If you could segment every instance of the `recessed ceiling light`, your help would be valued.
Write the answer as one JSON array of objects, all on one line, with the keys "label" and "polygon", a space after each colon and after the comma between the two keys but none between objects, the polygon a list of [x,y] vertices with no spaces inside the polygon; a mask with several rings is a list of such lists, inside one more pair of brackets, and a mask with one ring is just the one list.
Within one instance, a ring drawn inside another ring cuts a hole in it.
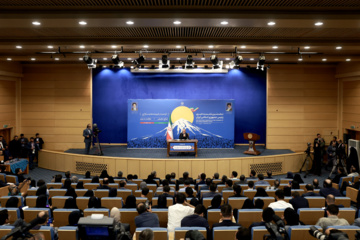
[{"label": "recessed ceiling light", "polygon": [[325,58],[323,58],[322,61],[327,61],[327,59]]},{"label": "recessed ceiling light", "polygon": [[79,21],[79,24],[82,25],[86,25],[88,23],[84,21]]},{"label": "recessed ceiling light", "polygon": [[84,58],[79,58],[80,61],[84,60],[82,59]]},{"label": "recessed ceiling light", "polygon": [[267,23],[267,25],[272,26],[276,24],[275,22],[271,21]]},{"label": "recessed ceiling light", "polygon": [[11,58],[7,58],[7,61],[11,61],[13,59]]},{"label": "recessed ceiling light", "polygon": [[145,48],[146,48],[150,47],[147,45],[142,46]]},{"label": "recessed ceiling light", "polygon": [[15,47],[18,49],[21,49],[23,47],[19,45]]},{"label": "recessed ceiling light", "polygon": [[337,46],[336,49],[339,50],[343,48],[341,46]]},{"label": "recessed ceiling light", "polygon": [[241,48],[244,49],[247,47],[244,45],[242,45]]},{"label": "recessed ceiling light", "polygon": [[177,58],[175,59],[180,60],[182,58]]},{"label": "recessed ceiling light", "polygon": [[275,49],[278,49],[278,46],[274,46],[271,48]]},{"label": "recessed ceiling light", "polygon": [[227,25],[229,23],[227,21],[223,21],[222,20],[221,25]]},{"label": "recessed ceiling light", "polygon": [[176,48],[181,48],[181,46],[179,45],[177,45]]},{"label": "recessed ceiling light", "polygon": [[214,48],[214,46],[213,45],[209,45],[208,48]]},{"label": "recessed ceiling light", "polygon": [[106,68],[108,66],[104,65],[103,64],[103,68]]},{"label": "recessed ceiling light", "polygon": [[317,22],[313,25],[318,26],[322,26],[323,24],[323,22]]},{"label": "recessed ceiling light", "polygon": [[303,58],[299,58],[298,61],[303,61]]},{"label": "recessed ceiling light", "polygon": [[135,66],[131,66],[131,69],[135,68],[133,67]]},{"label": "recessed ceiling light", "polygon": [[201,60],[205,60],[205,58],[201,58]]},{"label": "recessed ceiling light", "polygon": [[310,49],[310,46],[305,46],[304,49]]},{"label": "recessed ceiling light", "polygon": [[33,25],[37,25],[38,26],[42,24],[38,21],[33,21],[32,23]]},{"label": "recessed ceiling light", "polygon": [[107,60],[107,58],[103,58],[103,60]]},{"label": "recessed ceiling light", "polygon": [[251,61],[255,60],[253,59],[255,58],[250,58]]},{"label": "recessed ceiling light", "polygon": [[178,25],[182,24],[181,23],[181,21],[174,21],[173,24]]},{"label": "recessed ceiling light", "polygon": [[111,48],[117,48],[117,46],[116,45],[112,45]]},{"label": "recessed ceiling light", "polygon": [[127,58],[127,60],[132,60],[132,58]]},{"label": "recessed ceiling light", "polygon": [[226,58],[225,60],[230,60],[230,58]]},{"label": "recessed ceiling light", "polygon": [[226,69],[229,69],[231,67],[228,65],[226,65]]},{"label": "recessed ceiling light", "polygon": [[276,58],[275,57],[274,61],[278,61],[280,59]]},{"label": "recessed ceiling light", "polygon": [[54,46],[51,45],[47,46],[47,48],[52,49],[53,47]]},{"label": "recessed ceiling light", "polygon": [[59,58],[55,58],[56,61],[61,60]]},{"label": "recessed ceiling light", "polygon": [[345,60],[348,61],[348,62],[352,60],[348,58],[348,59]]},{"label": "recessed ceiling light", "polygon": [[126,24],[131,25],[135,24],[134,23],[133,21],[127,21]]},{"label": "recessed ceiling light", "polygon": [[86,47],[83,45],[78,46],[83,49],[84,48]]},{"label": "recessed ceiling light", "polygon": [[35,61],[37,59],[35,58],[31,58],[31,61]]}]

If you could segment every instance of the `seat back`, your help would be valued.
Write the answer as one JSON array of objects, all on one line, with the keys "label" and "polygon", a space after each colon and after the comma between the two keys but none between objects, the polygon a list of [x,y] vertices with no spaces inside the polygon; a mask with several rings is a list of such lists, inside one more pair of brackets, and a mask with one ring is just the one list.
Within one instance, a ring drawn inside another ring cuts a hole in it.
[{"label": "seat back", "polygon": [[84,188],[90,190],[95,190],[101,185],[98,183],[84,183]]},{"label": "seat back", "polygon": [[275,194],[276,190],[270,189],[272,190],[266,190],[266,194],[267,193],[269,197],[274,197],[275,199]]},{"label": "seat back", "polygon": [[54,227],[67,226],[69,223],[69,216],[71,212],[76,211],[80,211],[77,209],[66,209],[62,208],[64,209],[55,209],[53,212],[54,222],[53,220]]},{"label": "seat back", "polygon": [[336,205],[340,205],[340,204],[347,208],[349,208],[351,204],[351,199],[348,197],[335,197],[335,203]]},{"label": "seat back", "polygon": [[299,216],[299,220],[303,222],[304,224],[309,225],[315,225],[320,218],[323,217],[324,217],[325,211],[324,213],[324,209],[320,208],[299,208],[298,211]]},{"label": "seat back", "polygon": [[293,181],[293,179],[289,178],[281,178],[280,180],[280,184],[290,184],[288,183]]},{"label": "seat back", "polygon": [[343,182],[350,182],[348,181],[352,182],[353,181],[353,177],[351,177],[353,176],[349,177],[345,176],[347,177],[341,177],[339,183],[339,190],[341,187]]},{"label": "seat back", "polygon": [[27,196],[26,199],[26,205],[30,207],[36,207],[36,203],[38,196]]},{"label": "seat back", "polygon": [[[134,192],[134,196],[138,198],[139,197],[141,196],[142,190],[137,190]],[[151,200],[153,196],[153,192],[151,189],[147,195],[148,200],[151,201]]]},{"label": "seat back", "polygon": [[154,209],[156,208],[152,209],[152,213],[154,213],[158,215],[160,227],[162,227],[167,228],[168,218],[168,209]]},{"label": "seat back", "polygon": [[133,234],[135,231],[135,222],[134,220],[137,215],[138,217],[138,213],[136,209],[137,208],[123,208],[121,209],[120,210],[121,218],[121,222],[130,224],[130,232]]},{"label": "seat back", "polygon": [[19,198],[18,207],[23,206],[24,202],[24,201],[22,196],[3,196],[1,197],[0,198],[0,202],[2,207],[6,207],[6,204],[9,198],[14,197],[15,197]]},{"label": "seat back", "polygon": [[272,187],[274,185],[275,179],[264,179],[264,181],[267,181]]},{"label": "seat back", "polygon": [[217,184],[217,190],[220,192],[224,191],[222,190],[227,186],[223,184],[219,184],[218,186]]},{"label": "seat back", "polygon": [[213,238],[214,240],[227,239],[234,239],[234,237],[236,233],[237,232],[239,227],[235,226],[237,227],[217,227],[213,228]]},{"label": "seat back", "polygon": [[[212,197],[210,198],[203,198],[203,200],[202,198],[203,204],[205,207],[206,208],[210,206],[211,206],[211,202],[213,198]],[[224,202],[224,199],[222,197],[221,202],[221,206]]]},{"label": "seat back", "polygon": [[36,196],[37,189],[28,189],[27,192],[27,196]]},{"label": "seat back", "polygon": [[232,206],[233,209],[240,209],[242,208],[244,203],[247,198],[248,197],[235,197],[231,198],[228,198],[228,204]]},{"label": "seat back", "polygon": [[65,202],[68,199],[73,197],[69,196],[55,196],[53,197],[52,198],[52,207],[60,208],[64,208]]},{"label": "seat back", "polygon": [[51,219],[51,212],[49,208],[28,208],[23,210],[24,214],[24,218],[25,222],[30,222],[37,217],[37,214],[42,211],[48,211],[49,216]]},{"label": "seat back", "polygon": [[125,201],[128,196],[131,195],[132,195],[132,190],[128,189],[118,189],[117,192],[117,197],[121,197]]},{"label": "seat back", "polygon": [[14,227],[15,226],[6,225],[2,225],[4,226],[0,226],[0,238],[1,238],[10,233]]},{"label": "seat back", "polygon": [[118,197],[103,197],[101,200],[101,204],[102,206],[111,210],[113,207],[122,208],[123,204],[122,198]]},{"label": "seat back", "polygon": [[147,184],[147,188],[148,186],[149,190],[153,190],[151,191],[156,192],[157,186],[156,184]]},{"label": "seat back", "polygon": [[255,200],[257,199],[261,199],[265,202],[264,203],[263,209],[269,206],[270,203],[275,202],[275,198],[273,197],[254,197],[253,201],[255,204]]},{"label": "seat back", "polygon": [[18,208],[3,208],[1,209],[6,209],[8,210],[9,220],[10,224],[13,224],[19,217],[20,219],[20,209]]},{"label": "seat back", "polygon": [[30,230],[29,232],[32,234],[42,233],[44,236],[46,240],[53,240],[54,238],[54,231],[53,227],[45,226],[41,226],[39,230]]},{"label": "seat back", "polygon": [[227,202],[229,197],[233,195],[234,195],[234,191],[230,190],[223,190],[221,191],[222,193],[222,197],[224,198],[224,202]]},{"label": "seat back", "polygon": [[49,197],[51,198],[55,196],[63,196],[65,195],[67,190],[65,189],[50,189],[49,192]]},{"label": "seat back", "polygon": [[238,223],[247,228],[254,222],[261,222],[262,218],[262,214],[263,210],[259,209],[239,209],[238,212]]},{"label": "seat back", "polygon": [[[167,204],[166,206],[168,207],[172,205],[173,205],[173,198],[169,197],[167,197]],[[152,206],[157,206],[158,204],[158,197],[153,197],[152,200]]]},{"label": "seat back", "polygon": [[309,204],[309,208],[320,208],[325,207],[325,198],[321,196],[306,196],[305,198],[307,199]]},{"label": "seat back", "polygon": [[136,204],[137,204],[141,202],[146,202],[147,199],[148,201],[148,198],[138,197],[136,197]]},{"label": "seat back", "polygon": [[128,189],[132,190],[133,193],[135,191],[138,190],[138,188],[139,188],[137,184],[127,184],[126,187],[126,189]]},{"label": "seat back", "polygon": [[[287,231],[288,234],[290,239],[293,240],[312,240],[316,239],[310,234],[309,235],[309,230],[312,225],[304,225],[300,226],[290,226]],[[322,228],[319,226],[314,226],[317,227],[322,233]]]},{"label": "seat back", "polygon": [[80,197],[84,196],[84,194],[89,190],[85,189],[75,189],[75,191],[78,197]]},{"label": "seat back", "polygon": [[244,196],[252,200],[254,197],[256,193],[256,190],[244,190],[243,193]]},{"label": "seat back", "polygon": [[110,210],[106,208],[87,208],[83,211],[84,213],[84,217],[91,216],[93,214],[103,214],[105,216],[109,217],[110,215]]},{"label": "seat back", "polygon": [[179,228],[175,228],[174,236],[174,240],[186,239],[185,238],[186,232],[190,230],[196,230],[198,231],[203,235],[206,240],[207,236],[207,232],[206,228],[202,227],[177,227]]},{"label": "seat back", "polygon": [[86,183],[91,183],[92,179],[90,178],[82,178],[78,180],[81,181],[85,184]]},{"label": "seat back", "polygon": [[[139,187],[140,187],[140,183],[144,181],[143,179],[133,179],[132,182],[138,186]],[[137,190],[136,188],[135,190]]]},{"label": "seat back", "polygon": [[2,180],[5,184],[6,182],[6,174],[4,173],[0,173],[0,180]]},{"label": "seat back", "polygon": [[251,229],[252,233],[251,236],[252,234],[252,240],[262,240],[264,239],[264,235],[270,235],[265,226],[257,226],[259,227],[254,227]]},{"label": "seat back", "polygon": [[[158,195],[158,196],[162,194],[163,192],[163,190],[158,190],[154,193],[157,194],[154,196]],[[171,190],[167,193],[170,195],[174,196],[175,195],[175,191],[173,190]]]},{"label": "seat back", "polygon": [[6,179],[8,183],[13,183],[17,185],[18,183],[19,185],[18,178],[18,177],[14,175],[8,175],[7,174]]},{"label": "seat back", "polygon": [[78,228],[75,226],[62,226],[64,227],[59,227],[58,232],[58,239],[62,240],[65,239],[75,239],[77,240],[78,238]]},{"label": "seat back", "polygon": [[[164,228],[161,227],[157,228],[151,228],[154,234],[154,238],[152,239],[161,240],[168,240],[168,233],[167,228]],[[144,230],[149,228],[137,228],[136,231],[136,238],[134,239],[139,239],[139,234]]]},{"label": "seat back", "polygon": [[108,197],[109,197],[109,190],[107,189],[96,189],[98,190],[94,190],[94,193],[95,197],[99,198]]},{"label": "seat back", "polygon": [[350,224],[353,224],[355,219],[356,210],[352,208],[339,208],[339,218],[343,218],[347,220]]},{"label": "seat back", "polygon": [[64,185],[61,183],[47,183],[46,185],[48,189],[52,188],[53,189],[59,189]]},{"label": "seat back", "polygon": [[76,200],[77,205],[79,209],[83,210],[87,208],[88,206],[88,204],[90,197],[77,197]]},{"label": "seat back", "polygon": [[220,213],[220,209],[209,209],[207,213],[207,219],[210,227],[212,227],[214,223],[219,223],[220,217],[221,219]]}]

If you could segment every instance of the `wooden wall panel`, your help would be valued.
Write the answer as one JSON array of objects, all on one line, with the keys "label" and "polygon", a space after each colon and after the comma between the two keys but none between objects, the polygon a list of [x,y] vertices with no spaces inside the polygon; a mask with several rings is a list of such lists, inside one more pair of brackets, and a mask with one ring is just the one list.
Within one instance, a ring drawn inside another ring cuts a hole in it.
[{"label": "wooden wall panel", "polygon": [[44,148],[54,150],[65,150],[69,148],[84,148],[82,133],[87,124],[91,122],[91,71],[84,66],[74,65],[30,65],[23,66],[24,77],[22,83],[21,99],[22,101],[21,120],[22,131],[27,137],[34,136],[35,133],[39,132],[43,138],[45,142]]},{"label": "wooden wall panel", "polygon": [[354,130],[360,131],[360,76],[359,76],[357,81],[346,81],[344,78],[343,85],[343,94],[342,117],[342,129],[345,133],[347,129],[351,129],[355,126]]},{"label": "wooden wall panel", "polygon": [[16,81],[10,81],[0,80],[0,129],[2,129],[4,125],[8,125],[8,127],[15,127],[16,125]]},{"label": "wooden wall panel", "polygon": [[306,147],[306,142],[312,142],[317,133],[321,133],[328,143],[333,135],[338,135],[338,83],[335,77],[335,66],[312,66],[304,65],[290,66],[278,65],[271,68],[268,72],[268,97],[267,120],[267,148],[272,149],[282,149],[287,148],[296,151],[303,151]]}]

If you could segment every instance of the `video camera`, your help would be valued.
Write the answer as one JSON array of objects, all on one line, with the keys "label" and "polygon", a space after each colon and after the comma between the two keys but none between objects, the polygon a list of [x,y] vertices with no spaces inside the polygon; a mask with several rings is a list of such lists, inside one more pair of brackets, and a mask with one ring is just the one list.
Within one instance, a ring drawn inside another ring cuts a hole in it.
[{"label": "video camera", "polygon": [[101,131],[98,127],[96,123],[94,123],[93,126],[93,133],[95,136],[99,134]]},{"label": "video camera", "polygon": [[266,236],[266,239],[269,240],[287,240],[289,239],[289,235],[288,237],[285,227],[285,224],[283,220],[278,216],[277,215],[273,215],[273,219],[272,219],[275,223],[275,224],[268,222],[265,223],[265,226],[267,230],[270,234],[270,236],[268,235],[264,235],[264,240]]},{"label": "video camera", "polygon": [[[330,234],[328,235],[323,234],[323,233],[314,226],[311,226],[309,232],[311,235],[318,239],[323,240],[348,240],[349,238],[347,234],[339,230],[335,229],[330,230]],[[360,235],[360,231],[357,231],[356,236],[355,234],[355,239],[359,239]]]},{"label": "video camera", "polygon": [[308,154],[309,155],[310,155],[311,149],[311,144],[309,141],[307,144],[307,148],[304,152]]}]

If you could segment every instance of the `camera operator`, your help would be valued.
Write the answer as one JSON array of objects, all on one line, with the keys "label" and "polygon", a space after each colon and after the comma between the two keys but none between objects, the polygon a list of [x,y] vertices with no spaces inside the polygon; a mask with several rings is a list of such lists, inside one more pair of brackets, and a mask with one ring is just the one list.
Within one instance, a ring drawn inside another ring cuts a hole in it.
[{"label": "camera operator", "polygon": [[325,234],[324,234],[314,226],[311,226],[309,232],[311,235],[318,239],[324,240],[328,239],[347,240],[349,239],[348,235],[345,233],[337,229],[331,228],[326,229]]},{"label": "camera operator", "polygon": [[323,159],[325,144],[325,140],[322,138],[320,133],[318,133],[316,139],[315,137],[313,146],[315,146],[316,143],[318,143],[321,150],[321,159]]},{"label": "camera operator", "polygon": [[336,142],[332,142],[332,144],[327,148],[328,160],[328,166],[331,166],[332,163],[332,169],[329,175],[329,178],[331,178],[331,176],[335,171],[337,167],[337,151]]},{"label": "camera operator", "polygon": [[85,153],[88,154],[89,154],[92,141],[93,132],[91,128],[91,124],[88,124],[86,129],[84,129],[83,134],[85,145]]},{"label": "camera operator", "polygon": [[322,152],[323,146],[322,148],[319,142],[315,142],[314,145],[314,160],[312,169],[314,174],[320,176],[321,176],[321,168],[322,156]]}]

